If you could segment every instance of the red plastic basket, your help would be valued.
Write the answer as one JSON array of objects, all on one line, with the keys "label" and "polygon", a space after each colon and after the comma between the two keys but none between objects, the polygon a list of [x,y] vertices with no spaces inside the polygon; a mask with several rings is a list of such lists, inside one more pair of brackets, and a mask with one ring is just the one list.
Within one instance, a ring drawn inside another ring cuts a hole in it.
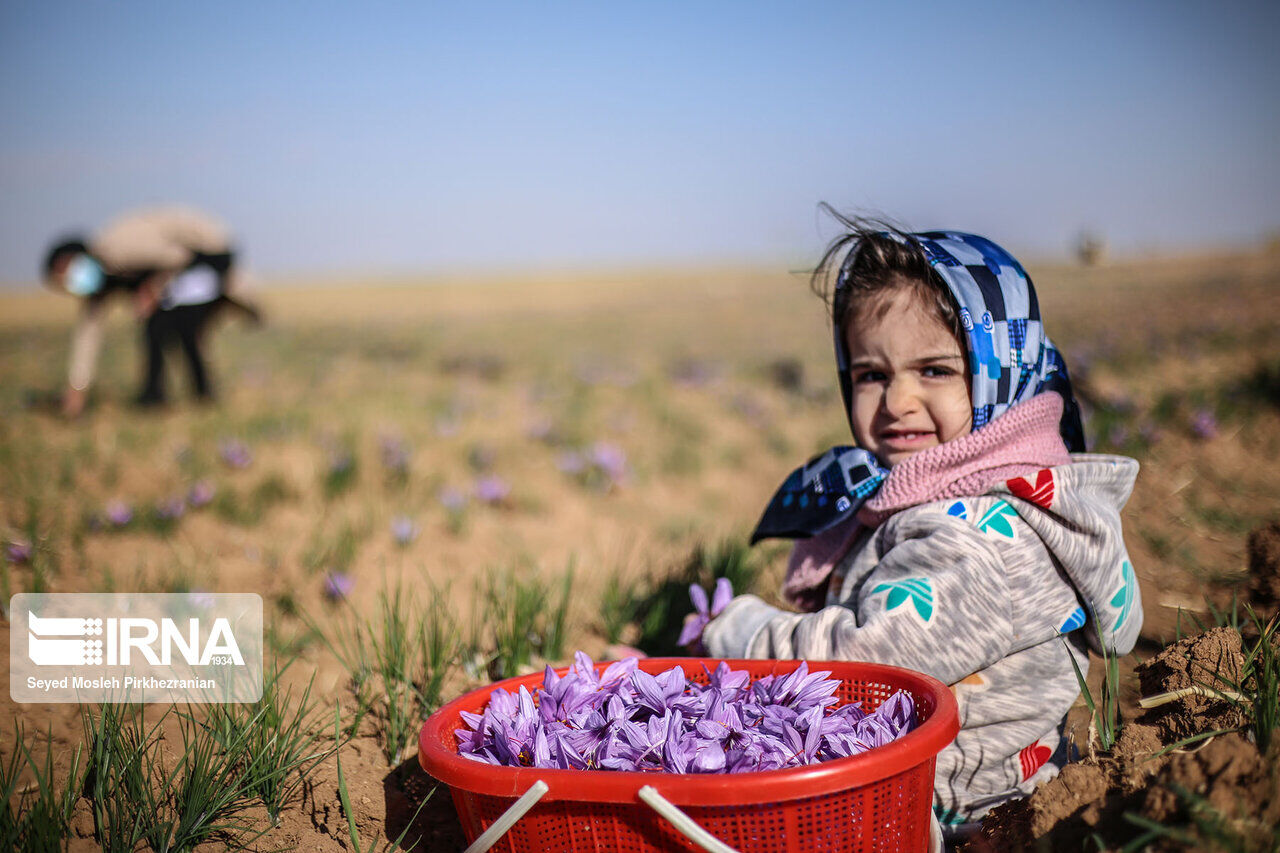
[{"label": "red plastic basket", "polygon": [[[811,671],[829,670],[842,684],[836,695],[842,704],[859,701],[869,712],[898,690],[907,690],[915,699],[920,725],[899,740],[864,754],[798,768],[744,774],[681,774],[496,767],[459,756],[454,732],[462,725],[460,711],[481,712],[495,686],[512,691],[541,684],[542,673],[510,679],[470,692],[440,709],[427,720],[420,735],[419,759],[426,772],[450,787],[459,819],[470,844],[540,780],[547,787],[540,800],[490,849],[518,853],[553,851],[696,851],[701,849],[647,804],[655,791],[725,845],[742,853],[925,850],[929,845],[935,756],[953,740],[959,728],[956,700],[946,686],[929,676],[901,668],[860,662],[809,662]],[[642,659],[639,668],[654,675],[679,665],[689,679],[705,684],[719,660],[694,658]],[[792,672],[800,661],[729,660],[732,669],[748,671],[753,679]]]}]

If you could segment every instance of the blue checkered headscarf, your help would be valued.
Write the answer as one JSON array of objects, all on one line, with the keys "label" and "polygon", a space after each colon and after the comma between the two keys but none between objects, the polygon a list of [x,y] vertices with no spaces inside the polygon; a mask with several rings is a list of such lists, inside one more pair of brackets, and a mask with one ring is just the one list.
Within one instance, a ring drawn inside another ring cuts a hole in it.
[{"label": "blue checkered headscarf", "polygon": [[[974,431],[982,427],[1014,405],[1045,391],[1057,391],[1065,399],[1060,431],[1070,452],[1084,451],[1083,430],[1064,361],[1043,330],[1038,303],[1030,277],[1008,252],[984,237],[953,231],[883,235],[918,242],[956,302],[965,332],[971,380]],[[852,515],[876,492],[889,473],[871,453],[860,448],[838,445],[793,471],[777,491],[752,535],[752,543],[765,538],[805,538],[825,531]],[[839,383],[847,415],[851,416],[852,378],[842,328],[833,329]],[[846,257],[835,286],[838,293],[846,285],[850,266],[857,252],[856,244]]]}]

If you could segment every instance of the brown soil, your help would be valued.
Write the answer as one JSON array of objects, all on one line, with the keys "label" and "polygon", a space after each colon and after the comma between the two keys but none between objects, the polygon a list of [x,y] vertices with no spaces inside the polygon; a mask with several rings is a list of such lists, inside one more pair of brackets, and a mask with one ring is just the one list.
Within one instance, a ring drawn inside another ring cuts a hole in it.
[{"label": "brown soil", "polygon": [[[1035,791],[1029,799],[1008,803],[992,811],[983,822],[982,834],[966,846],[971,851],[1022,850],[1079,850],[1096,838],[1104,838],[1108,849],[1118,848],[1146,831],[1133,816],[1176,828],[1186,827],[1210,808],[1219,815],[1226,834],[1240,841],[1239,850],[1273,850],[1280,839],[1280,749],[1275,744],[1265,757],[1243,731],[1211,736],[1182,748],[1174,746],[1189,736],[1243,726],[1243,716],[1229,702],[1192,692],[1152,709],[1124,725],[1111,751],[1093,754],[1066,766],[1058,776]],[[1198,684],[1222,690],[1233,689],[1243,663],[1240,634],[1228,628],[1217,628],[1170,646],[1137,669],[1144,696],[1176,691]],[[1148,850],[1200,849],[1198,837],[1185,835],[1154,840]]]},{"label": "brown soil", "polygon": [[[361,753],[359,741],[342,750],[343,772],[363,849],[373,849],[376,838],[379,849],[403,834],[402,848],[426,851],[462,850],[466,846],[448,789],[438,785],[421,770],[415,754],[387,773],[383,757],[373,741],[364,742]],[[338,792],[336,765],[328,761],[312,776],[298,804],[282,813],[281,827],[249,849],[276,850],[283,844],[303,849],[325,848],[334,843],[345,849],[350,849],[349,829]],[[221,845],[208,845],[208,853],[221,849]],[[327,843],[321,843],[316,835],[327,837]]]},{"label": "brown soil", "polygon": [[1261,613],[1271,614],[1280,604],[1280,520],[1274,520],[1250,532],[1247,546],[1249,578],[1249,595],[1254,608]]},{"label": "brown soil", "polygon": [[1231,628],[1219,627],[1200,635],[1182,640],[1136,668],[1142,695],[1148,697],[1201,688],[1206,693],[1188,693],[1178,699],[1148,710],[1141,718],[1142,722],[1155,727],[1163,744],[1174,743],[1203,732],[1240,727],[1244,721],[1238,707],[1214,693],[1238,691],[1244,663],[1241,634]]}]

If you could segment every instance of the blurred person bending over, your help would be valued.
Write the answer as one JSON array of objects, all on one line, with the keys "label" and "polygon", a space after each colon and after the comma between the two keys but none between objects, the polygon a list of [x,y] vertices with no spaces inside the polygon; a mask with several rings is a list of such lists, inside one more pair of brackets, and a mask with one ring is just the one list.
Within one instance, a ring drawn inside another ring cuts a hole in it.
[{"label": "blurred person bending over", "polygon": [[169,207],[134,211],[121,215],[88,239],[77,237],[58,242],[48,252],[44,266],[45,286],[81,299],[80,314],[72,334],[69,374],[62,407],[65,415],[75,418],[83,409],[100,350],[106,303],[117,293],[132,299],[135,316],[144,323],[145,375],[136,402],[144,407],[165,402],[163,361],[165,348],[177,340],[187,359],[195,395],[202,400],[213,399],[213,389],[200,346],[210,319],[224,306],[236,308],[255,323],[261,321],[256,309],[233,296],[236,276],[235,253],[226,227],[210,216],[189,208]]}]

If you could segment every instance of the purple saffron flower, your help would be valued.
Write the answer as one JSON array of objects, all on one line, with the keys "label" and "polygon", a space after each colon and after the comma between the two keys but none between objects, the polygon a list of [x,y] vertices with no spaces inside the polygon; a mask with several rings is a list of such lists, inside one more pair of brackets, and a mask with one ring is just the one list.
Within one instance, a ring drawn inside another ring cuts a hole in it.
[{"label": "purple saffron flower", "polygon": [[632,676],[638,669],[638,658],[629,658],[611,663],[602,673],[597,673],[591,658],[582,651],[577,651],[574,657],[574,663],[571,667],[571,673],[596,689],[608,692],[616,692],[630,683]]},{"label": "purple saffron flower", "polygon": [[690,387],[699,387],[707,385],[717,378],[717,370],[707,362],[695,359],[684,359],[669,366],[667,372],[669,377],[675,384]]},{"label": "purple saffron flower", "polygon": [[127,525],[133,520],[133,509],[126,503],[119,500],[113,500],[108,503],[104,509],[104,513],[107,521],[113,526],[119,528]]},{"label": "purple saffron flower", "polygon": [[383,435],[380,440],[380,452],[382,463],[387,470],[394,474],[404,474],[408,470],[411,451],[407,444],[398,437],[390,435]]},{"label": "purple saffron flower", "polygon": [[216,494],[216,488],[210,480],[206,479],[201,479],[191,486],[187,496],[187,503],[193,508],[200,508],[209,504],[213,499]]},{"label": "purple saffron flower", "polygon": [[165,522],[175,521],[181,518],[185,514],[186,508],[186,504],[183,496],[175,496],[161,501],[156,504],[154,510],[155,518],[160,521]]},{"label": "purple saffron flower", "polygon": [[731,701],[727,703],[722,696],[715,696],[708,704],[705,714],[695,724],[696,730],[703,738],[716,741],[724,745],[737,746],[749,738],[749,733],[736,703]]},{"label": "purple saffron flower", "polygon": [[488,475],[477,479],[475,486],[475,497],[482,502],[494,505],[500,504],[506,501],[510,494],[510,486],[501,478],[496,475]]},{"label": "purple saffron flower", "polygon": [[8,542],[5,547],[5,555],[7,560],[13,564],[25,564],[30,560],[32,553],[32,547],[30,543],[24,540],[19,540],[15,539]]},{"label": "purple saffron flower", "polygon": [[914,725],[916,717],[915,705],[913,697],[904,691],[898,691],[878,707],[875,714],[884,719],[896,733],[901,733]]},{"label": "purple saffron flower", "polygon": [[586,468],[586,461],[578,451],[566,451],[558,455],[556,464],[558,469],[563,473],[572,476],[576,476],[582,474]]},{"label": "purple saffron flower", "polygon": [[754,685],[763,694],[762,701],[786,707],[798,712],[803,707],[811,703],[817,703],[825,706],[834,704],[838,701],[833,695],[838,686],[838,682],[829,679],[830,671],[810,673],[806,662],[802,661],[795,671],[785,676],[770,680],[762,679]]},{"label": "purple saffron flower", "polygon": [[351,471],[354,465],[354,459],[351,453],[346,450],[336,450],[330,453],[328,467],[328,473],[330,477],[339,477]]},{"label": "purple saffron flower", "polygon": [[1189,426],[1193,435],[1200,440],[1211,440],[1218,435],[1219,429],[1217,420],[1213,412],[1205,408],[1200,408],[1192,415]]},{"label": "purple saffron flower", "polygon": [[525,436],[531,440],[550,443],[549,440],[553,437],[554,423],[550,418],[544,416],[535,419],[526,424],[525,429]]},{"label": "purple saffron flower", "polygon": [[1162,437],[1162,430],[1154,423],[1150,421],[1145,421],[1139,429],[1139,436],[1147,445],[1153,445],[1159,442]]},{"label": "purple saffron flower", "polygon": [[224,439],[219,445],[219,454],[224,463],[229,467],[238,470],[248,468],[252,463],[252,454],[248,446],[242,441],[235,439]]},{"label": "purple saffron flower", "polygon": [[839,682],[828,678],[829,673],[809,673],[806,663],[784,677],[767,676],[752,685],[748,675],[719,664],[705,687],[686,678],[680,666],[656,675],[640,671],[635,658],[613,663],[599,673],[590,658],[580,651],[563,677],[548,667],[535,696],[522,686],[516,694],[495,687],[482,713],[463,712],[461,728],[455,732],[460,754],[472,760],[495,765],[685,773],[747,772],[797,766],[857,754],[901,736],[915,726],[915,706],[908,693],[895,694],[869,715],[856,703],[832,709]]},{"label": "purple saffron flower", "polygon": [[325,577],[323,590],[326,597],[332,601],[346,599],[354,588],[354,579],[345,573],[337,572],[329,572]]},{"label": "purple saffron flower", "polygon": [[633,685],[637,693],[637,701],[642,709],[647,709],[655,714],[664,714],[675,700],[683,696],[685,688],[685,678],[682,670],[676,667],[656,677],[637,669],[633,676]]},{"label": "purple saffron flower", "polygon": [[732,397],[729,403],[731,409],[751,425],[762,428],[770,425],[771,419],[766,408],[755,398],[744,392],[739,392]]},{"label": "purple saffron flower", "polygon": [[[605,696],[604,703],[590,712],[575,729],[567,734],[567,739],[589,768],[601,767],[601,760],[612,755],[614,743],[619,736],[623,724],[631,720],[635,710],[617,694],[605,694],[598,691],[590,692],[586,685],[575,679],[575,683],[579,685],[576,689],[589,697]],[[583,701],[581,707],[585,707],[587,703]]]},{"label": "purple saffron flower", "polygon": [[619,483],[626,478],[627,470],[627,460],[625,451],[616,445],[605,442],[596,442],[592,447],[590,453],[591,464],[601,471],[608,478],[615,483]]},{"label": "purple saffron flower", "polygon": [[709,689],[716,690],[730,699],[734,699],[747,688],[750,680],[749,674],[744,671],[733,671],[726,662],[720,661],[713,672],[708,674],[709,682]]},{"label": "purple saffron flower", "polygon": [[460,490],[452,487],[443,487],[438,494],[438,500],[445,509],[451,513],[459,513],[465,508],[468,498],[466,494]]},{"label": "purple saffron flower", "polygon": [[732,585],[727,578],[722,577],[717,580],[713,599],[709,608],[706,592],[696,584],[690,586],[690,596],[696,610],[686,621],[678,641],[679,646],[686,647],[699,640],[707,624],[727,607],[733,597]]},{"label": "purple saffron flower", "polygon": [[391,522],[391,533],[393,538],[397,545],[403,547],[409,544],[416,538],[418,531],[417,527],[411,518],[402,515],[394,518]]},{"label": "purple saffron flower", "polygon": [[575,728],[581,728],[598,703],[606,698],[605,694],[593,689],[581,679],[568,676],[560,678],[548,664],[544,676],[544,687],[538,691],[540,716],[545,723],[560,722]]}]

